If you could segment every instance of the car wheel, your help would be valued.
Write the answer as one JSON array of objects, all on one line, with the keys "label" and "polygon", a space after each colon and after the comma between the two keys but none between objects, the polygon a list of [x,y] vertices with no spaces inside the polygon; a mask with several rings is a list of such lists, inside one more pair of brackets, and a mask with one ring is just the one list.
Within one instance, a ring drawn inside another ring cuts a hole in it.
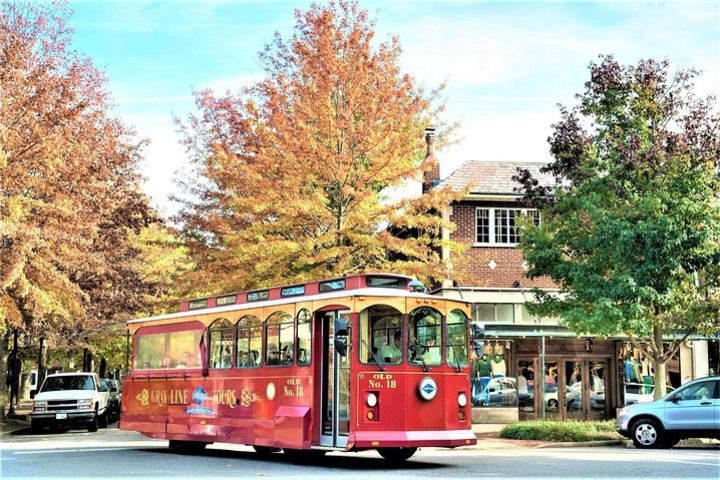
[{"label": "car wheel", "polygon": [[417,448],[379,448],[378,453],[386,460],[390,462],[395,463],[403,462],[407,460],[415,454]]},{"label": "car wheel", "polygon": [[107,409],[103,414],[99,415],[98,421],[100,429],[101,428],[107,428],[109,422]]},{"label": "car wheel", "polygon": [[92,418],[91,422],[89,423],[87,428],[88,432],[96,432],[98,429],[98,417],[97,412]]},{"label": "car wheel", "polygon": [[657,422],[651,419],[641,419],[634,423],[631,429],[631,438],[636,448],[648,449],[651,448],[657,448],[661,446],[664,440],[659,426]]},{"label": "car wheel", "polygon": [[33,434],[38,434],[42,432],[44,428],[45,427],[41,424],[36,422],[31,422],[31,430]]}]

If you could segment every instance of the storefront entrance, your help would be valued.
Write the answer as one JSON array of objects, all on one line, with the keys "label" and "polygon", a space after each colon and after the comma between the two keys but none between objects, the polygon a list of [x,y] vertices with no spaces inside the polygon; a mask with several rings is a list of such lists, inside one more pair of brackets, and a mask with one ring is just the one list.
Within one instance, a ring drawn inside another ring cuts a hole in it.
[{"label": "storefront entrance", "polygon": [[592,420],[608,418],[612,416],[610,404],[605,398],[613,389],[612,372],[613,357],[604,352],[580,351],[573,349],[572,341],[564,340],[562,344],[558,341],[546,343],[546,350],[551,350],[545,356],[544,369],[540,356],[529,352],[536,349],[537,342],[531,340],[526,342],[518,341],[516,365],[518,400],[518,415],[520,420],[544,418],[558,420]]}]

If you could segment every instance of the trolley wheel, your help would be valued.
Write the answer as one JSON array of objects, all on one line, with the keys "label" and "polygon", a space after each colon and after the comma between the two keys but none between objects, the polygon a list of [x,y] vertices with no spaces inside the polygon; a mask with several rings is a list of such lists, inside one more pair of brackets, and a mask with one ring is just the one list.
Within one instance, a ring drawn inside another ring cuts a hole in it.
[{"label": "trolley wheel", "polygon": [[378,453],[386,460],[390,462],[403,462],[407,460],[414,455],[417,450],[416,446],[409,448],[378,448]]},{"label": "trolley wheel", "polygon": [[170,440],[169,443],[169,448],[175,450],[179,452],[187,453],[200,452],[204,450],[208,443],[204,442],[192,441]]},{"label": "trolley wheel", "polygon": [[267,446],[253,445],[252,447],[255,451],[257,453],[262,456],[270,455],[270,454],[282,452],[280,448],[271,447]]},{"label": "trolley wheel", "polygon": [[283,451],[287,459],[294,463],[302,463],[300,464],[311,463],[318,460],[324,457],[327,452],[323,450],[311,450],[293,449],[289,449],[285,448]]}]

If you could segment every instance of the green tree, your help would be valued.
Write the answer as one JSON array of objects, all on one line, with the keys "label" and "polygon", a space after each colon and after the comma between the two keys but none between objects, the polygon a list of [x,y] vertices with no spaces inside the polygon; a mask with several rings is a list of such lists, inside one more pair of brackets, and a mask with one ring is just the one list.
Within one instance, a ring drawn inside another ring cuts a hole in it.
[{"label": "green tree", "polygon": [[560,288],[559,295],[535,291],[537,302],[530,308],[540,314],[557,316],[576,333],[609,336],[625,335],[652,360],[655,369],[656,399],[666,391],[667,361],[678,351],[681,341],[694,332],[707,333],[719,329],[720,305],[720,118],[714,98],[697,98],[694,92],[695,71],[670,72],[670,63],[649,60],[625,67],[609,56],[590,66],[590,78],[574,109],[561,109],[561,118],[549,139],[554,160],[543,169],[556,177],[556,186],[541,186],[527,171],[520,171],[516,179],[522,183],[526,201],[543,210],[543,224],[536,228],[528,224],[521,243],[531,277],[550,276]]}]

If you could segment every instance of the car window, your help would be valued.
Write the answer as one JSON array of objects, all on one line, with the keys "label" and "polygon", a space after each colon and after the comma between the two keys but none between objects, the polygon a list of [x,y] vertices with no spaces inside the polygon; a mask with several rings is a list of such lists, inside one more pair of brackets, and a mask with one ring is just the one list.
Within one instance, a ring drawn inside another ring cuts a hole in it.
[{"label": "car window", "polygon": [[702,400],[713,399],[715,395],[716,385],[716,381],[706,381],[704,382],[697,383],[681,390],[674,395],[677,400],[689,401],[692,400]]},{"label": "car window", "polygon": [[60,376],[58,377],[47,377],[41,391],[46,392],[50,391],[73,390],[95,390],[95,386],[91,376]]}]

